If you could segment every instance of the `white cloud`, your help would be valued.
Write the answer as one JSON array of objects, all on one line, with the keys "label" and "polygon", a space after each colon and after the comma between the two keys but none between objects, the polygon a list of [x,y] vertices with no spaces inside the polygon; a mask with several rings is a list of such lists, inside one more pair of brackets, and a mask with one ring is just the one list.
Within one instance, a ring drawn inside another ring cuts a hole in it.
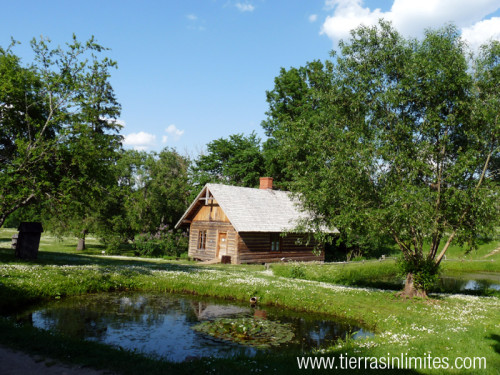
[{"label": "white cloud", "polygon": [[115,124],[123,128],[126,124],[125,121],[118,119],[114,119],[110,118],[100,117],[101,120],[105,121],[110,124]]},{"label": "white cloud", "polygon": [[235,5],[237,9],[241,12],[253,12],[255,8],[253,5],[247,2],[243,3],[239,2],[238,1]]},{"label": "white cloud", "polygon": [[476,51],[479,50],[480,46],[491,39],[496,40],[500,40],[500,17],[494,17],[487,20],[481,21],[469,27],[463,28],[462,32],[462,36],[468,43],[471,48]]},{"label": "white cloud", "polygon": [[[158,144],[156,135],[142,131],[136,133],[131,133],[124,136],[123,144],[132,148],[136,150],[143,150],[154,149]],[[168,141],[176,142],[181,138],[184,133],[184,130],[179,130],[173,123],[164,129],[166,134],[161,136],[161,143],[164,144]]]},{"label": "white cloud", "polygon": [[184,130],[182,130],[178,129],[175,125],[171,124],[164,131],[168,134],[167,135],[162,137],[162,143],[166,143],[170,136],[170,138],[174,141],[178,141],[183,134],[184,134]]},{"label": "white cloud", "polygon": [[333,15],[327,17],[322,26],[321,33],[326,35],[335,42],[348,37],[350,31],[362,24],[367,26],[376,24],[378,19],[384,17],[379,8],[372,11],[368,8],[362,8],[362,0],[332,0],[326,2],[327,7],[334,9]]},{"label": "white cloud", "polygon": [[[498,31],[498,21],[484,22],[483,19],[500,8],[500,2],[496,0],[421,0],[417,1],[405,0],[394,0],[391,9],[385,12],[378,8],[372,9],[365,6],[363,0],[325,0],[325,6],[333,13],[327,17],[322,26],[321,33],[327,35],[335,44],[341,39],[349,38],[349,30],[357,27],[361,24],[368,26],[376,24],[381,17],[392,22],[395,28],[405,35],[418,37],[422,35],[426,28],[437,28],[452,22],[464,31],[464,38],[472,44],[477,45],[494,36]],[[477,30],[480,34],[474,34],[475,39],[483,40],[471,42],[472,32],[467,30]]]},{"label": "white cloud", "polygon": [[205,31],[204,20],[200,19],[199,18],[196,14],[187,14],[186,17],[188,20],[188,24],[187,28],[191,30],[204,31]]},{"label": "white cloud", "polygon": [[132,147],[137,150],[145,150],[149,148],[154,147],[156,143],[156,135],[155,135],[141,131],[137,133],[131,133],[124,136],[123,144]]},{"label": "white cloud", "polygon": [[310,22],[312,23],[316,21],[318,17],[318,15],[317,14],[313,14],[308,17],[309,21]]}]

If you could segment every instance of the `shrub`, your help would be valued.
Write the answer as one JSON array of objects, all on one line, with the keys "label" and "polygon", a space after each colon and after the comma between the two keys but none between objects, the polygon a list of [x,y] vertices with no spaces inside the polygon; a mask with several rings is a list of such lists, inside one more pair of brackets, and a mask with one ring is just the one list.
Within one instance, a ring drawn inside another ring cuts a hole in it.
[{"label": "shrub", "polygon": [[144,233],[139,235],[134,242],[134,247],[137,254],[141,256],[153,257],[172,256],[179,257],[181,254],[186,252],[188,248],[188,237],[185,232],[178,230],[171,229],[166,225],[161,225],[154,234]]},{"label": "shrub", "polygon": [[439,267],[433,259],[429,259],[426,257],[413,256],[408,259],[402,257],[398,260],[398,264],[400,271],[400,275],[403,277],[410,273],[413,275],[413,281],[416,288],[422,290],[429,291],[436,283],[439,277]]},{"label": "shrub", "polygon": [[305,267],[303,264],[296,262],[295,262],[291,265],[290,270],[290,277],[293,278],[297,278],[302,279],[300,278],[305,278],[306,274]]},{"label": "shrub", "polygon": [[110,237],[105,238],[103,242],[105,243],[106,247],[106,252],[109,254],[120,254],[120,246],[123,242],[123,241],[119,236],[113,235],[108,236]]}]

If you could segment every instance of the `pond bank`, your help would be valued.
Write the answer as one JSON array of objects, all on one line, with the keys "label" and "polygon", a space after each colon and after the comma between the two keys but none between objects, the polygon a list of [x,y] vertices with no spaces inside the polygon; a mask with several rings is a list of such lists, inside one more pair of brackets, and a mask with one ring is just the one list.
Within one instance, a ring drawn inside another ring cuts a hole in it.
[{"label": "pond bank", "polygon": [[21,351],[16,351],[0,345],[0,374],[19,375],[33,374],[42,375],[101,375],[110,374],[110,372],[99,371],[79,366],[72,366],[38,355],[30,355]]},{"label": "pond bank", "polygon": [[[115,290],[131,290],[190,293],[246,301],[253,296],[257,296],[263,305],[285,306],[296,311],[317,312],[336,316],[366,325],[380,334],[361,340],[347,340],[314,355],[332,356],[344,353],[354,356],[368,356],[379,357],[404,353],[421,357],[426,353],[453,358],[460,356],[486,357],[489,366],[482,374],[496,374],[495,369],[500,367],[500,356],[497,351],[498,342],[500,299],[492,297],[478,297],[458,295],[441,295],[429,300],[402,300],[395,297],[394,293],[367,288],[357,288],[334,285],[329,283],[278,277],[265,272],[263,267],[205,267],[194,264],[162,263],[147,265],[86,265],[82,266],[64,265],[0,265],[0,295],[21,299],[25,302],[31,300],[64,298],[64,296]],[[177,372],[188,372],[193,370],[208,371],[214,368],[219,373],[252,373],[251,369],[268,373],[267,369],[286,374],[299,373],[296,358],[284,356],[264,357],[254,359],[195,361],[175,366]],[[93,343],[81,343],[86,351],[91,350],[97,355],[101,351],[112,352],[121,360],[114,361],[107,355],[95,363],[121,373],[131,373],[131,364],[123,367],[124,357],[151,369],[152,373],[162,373],[157,369],[174,366],[165,362],[156,362],[128,352],[121,353],[100,347]],[[52,354],[53,348],[36,348],[55,358],[69,351],[67,339],[50,336],[43,337],[60,343],[65,352]],[[445,374],[449,372],[421,370],[422,373]],[[85,361],[85,357],[71,357],[76,362]],[[12,327],[13,335],[19,329]],[[77,354],[82,350],[76,349],[72,352]],[[36,336],[43,333],[31,332]],[[26,340],[19,336],[19,342]]]}]

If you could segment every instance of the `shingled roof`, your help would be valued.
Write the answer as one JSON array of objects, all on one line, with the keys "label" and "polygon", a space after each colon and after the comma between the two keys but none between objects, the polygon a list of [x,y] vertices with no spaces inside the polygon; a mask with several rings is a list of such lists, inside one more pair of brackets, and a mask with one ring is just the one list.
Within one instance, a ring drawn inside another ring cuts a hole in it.
[{"label": "shingled roof", "polygon": [[[197,203],[203,196],[207,196],[207,190],[217,202],[237,232],[276,232],[293,231],[296,227],[300,219],[307,218],[307,214],[300,210],[300,204],[297,200],[293,199],[290,192],[280,191],[268,189],[259,189],[233,186],[218,184],[207,184],[200,193],[179,221],[175,227],[178,228],[195,207]],[[324,232],[331,233],[338,233],[337,229],[333,230],[324,228]]]}]

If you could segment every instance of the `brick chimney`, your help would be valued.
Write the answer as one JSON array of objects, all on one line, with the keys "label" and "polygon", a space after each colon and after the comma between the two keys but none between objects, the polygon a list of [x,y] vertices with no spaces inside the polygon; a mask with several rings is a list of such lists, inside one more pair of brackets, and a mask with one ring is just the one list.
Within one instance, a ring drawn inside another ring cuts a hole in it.
[{"label": "brick chimney", "polygon": [[261,177],[260,180],[260,189],[272,189],[273,187],[273,178],[271,177]]}]

